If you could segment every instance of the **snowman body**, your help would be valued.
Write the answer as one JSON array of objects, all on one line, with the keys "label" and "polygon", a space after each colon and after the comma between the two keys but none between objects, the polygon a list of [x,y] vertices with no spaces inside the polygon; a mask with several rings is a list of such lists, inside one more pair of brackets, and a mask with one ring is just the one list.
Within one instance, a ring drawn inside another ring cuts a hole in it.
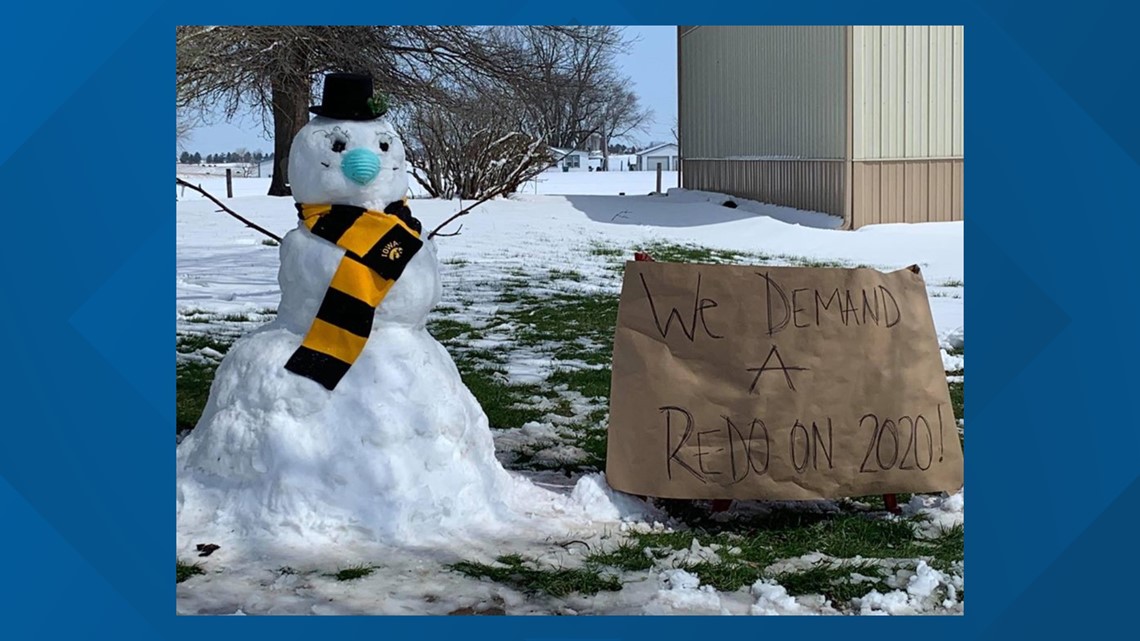
[{"label": "snowman body", "polygon": [[[505,472],[497,461],[486,415],[465,385],[449,353],[426,330],[427,315],[440,299],[441,287],[434,243],[427,239],[377,308],[368,340],[356,361],[332,391],[284,367],[307,333],[345,251],[299,225],[281,241],[279,280],[282,296],[276,320],[237,340],[219,367],[201,420],[178,449],[178,547],[190,546],[202,536],[297,537],[307,545],[323,539],[333,542],[360,539],[397,545],[479,536],[498,530],[520,515],[519,505],[557,504],[555,496]],[[298,203],[352,205],[379,211],[406,195],[407,183],[403,146],[389,124],[383,121],[347,122],[317,117],[297,134],[289,161],[291,187]]]}]

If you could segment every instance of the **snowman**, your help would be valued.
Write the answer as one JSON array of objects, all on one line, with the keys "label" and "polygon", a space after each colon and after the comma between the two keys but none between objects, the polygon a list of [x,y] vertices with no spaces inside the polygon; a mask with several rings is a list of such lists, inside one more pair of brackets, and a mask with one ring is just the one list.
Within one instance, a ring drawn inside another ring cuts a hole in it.
[{"label": "snowman", "polygon": [[436,249],[406,205],[407,173],[404,145],[375,103],[370,76],[334,73],[326,77],[322,105],[310,109],[316,115],[295,137],[287,166],[300,221],[281,241],[279,279],[282,297],[275,320],[238,340],[218,368],[203,416],[178,449],[178,543],[180,551],[209,537],[243,541],[268,540],[280,545],[362,540],[402,546],[498,533],[529,513],[566,514],[567,500],[506,472],[497,462],[486,415],[465,385],[449,353],[425,330],[426,317],[442,296]]}]

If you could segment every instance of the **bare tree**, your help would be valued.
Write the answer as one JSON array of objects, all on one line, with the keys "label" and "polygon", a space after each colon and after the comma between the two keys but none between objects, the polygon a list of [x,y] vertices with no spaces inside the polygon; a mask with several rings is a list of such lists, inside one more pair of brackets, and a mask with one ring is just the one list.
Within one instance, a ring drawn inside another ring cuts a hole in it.
[{"label": "bare tree", "polygon": [[[412,106],[409,113],[419,119],[418,129],[409,129],[417,140],[420,167],[445,167],[445,147],[434,144],[447,139],[468,164],[478,158],[508,162],[521,151],[508,148],[541,139],[556,147],[578,148],[589,137],[609,128],[609,137],[620,137],[625,120],[602,115],[613,108],[613,87],[623,82],[614,69],[614,57],[630,45],[619,27],[589,26],[466,27],[446,26],[390,26],[324,27],[268,26],[246,27],[197,26],[177,28],[177,82],[179,107],[222,112],[227,119],[251,108],[274,138],[274,166],[269,195],[289,195],[286,165],[293,137],[308,120],[314,85],[329,71],[366,71],[372,73],[378,89],[392,96],[394,103]],[[479,190],[455,166],[447,171],[457,193]],[[468,141],[495,142],[511,133],[509,138],[496,144],[491,157],[477,152]],[[484,128],[469,131],[473,118],[483,118]],[[431,188],[444,193],[449,189],[442,183]],[[451,122],[430,117],[446,115]]]},{"label": "bare tree", "polygon": [[530,131],[542,133],[552,146],[571,149],[579,148],[590,136],[601,132],[601,116],[606,105],[607,87],[619,81],[613,62],[616,55],[627,50],[631,43],[617,26],[577,26],[556,28],[523,27],[498,31],[497,36],[509,45],[518,62],[516,66],[522,71],[510,84],[511,93],[525,108],[523,113],[524,125]]},{"label": "bare tree", "polygon": [[488,196],[512,193],[525,181],[551,166],[554,160],[543,138],[519,131],[517,114],[512,113],[510,102],[493,93],[471,93],[466,100],[456,102],[445,108],[416,104],[405,108],[398,122],[415,178],[431,196],[442,198],[480,199]]},{"label": "bare tree", "polygon": [[612,82],[602,87],[604,100],[599,118],[598,129],[602,137],[603,169],[609,171],[609,149],[612,141],[629,137],[634,132],[646,133],[653,120],[653,111],[642,106],[636,93],[630,87],[630,81],[626,79],[622,82]]},{"label": "bare tree", "polygon": [[200,121],[200,116],[197,114],[185,109],[180,108],[176,110],[176,142],[178,147],[184,149],[187,142],[189,142],[190,134]]},{"label": "bare tree", "polygon": [[308,120],[312,89],[320,74],[332,71],[366,71],[373,74],[378,88],[399,100],[439,103],[448,100],[447,88],[453,83],[471,77],[502,78],[518,73],[519,56],[510,55],[490,28],[441,26],[339,26],[317,27],[295,26],[186,26],[176,28],[178,107],[220,109],[228,119],[249,108],[259,114],[268,132],[271,127],[274,141],[274,170],[269,195],[289,195],[286,165],[293,137]]}]

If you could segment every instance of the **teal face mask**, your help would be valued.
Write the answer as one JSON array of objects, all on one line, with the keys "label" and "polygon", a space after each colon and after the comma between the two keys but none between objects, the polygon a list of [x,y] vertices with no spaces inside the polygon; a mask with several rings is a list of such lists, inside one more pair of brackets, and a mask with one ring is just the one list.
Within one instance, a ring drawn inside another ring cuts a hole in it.
[{"label": "teal face mask", "polygon": [[365,148],[356,148],[344,154],[341,165],[342,172],[347,178],[360,185],[368,184],[380,173],[380,161],[377,154]]}]

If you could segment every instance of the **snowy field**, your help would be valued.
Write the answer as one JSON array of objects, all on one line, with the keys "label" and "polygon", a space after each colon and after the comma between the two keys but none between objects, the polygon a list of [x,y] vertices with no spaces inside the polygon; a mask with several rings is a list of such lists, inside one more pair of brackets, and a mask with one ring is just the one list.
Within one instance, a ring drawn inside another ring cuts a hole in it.
[{"label": "snowy field", "polygon": [[[665,172],[662,183],[668,194],[654,196],[654,172],[546,172],[510,199],[486,203],[445,230],[461,235],[436,239],[445,291],[428,327],[447,348],[491,419],[498,457],[505,467],[548,488],[576,493],[607,526],[568,531],[559,541],[523,531],[507,546],[346,551],[336,559],[295,550],[274,559],[228,559],[225,548],[206,558],[181,557],[177,609],[181,614],[578,614],[960,614],[963,610],[962,495],[904,497],[904,515],[892,516],[868,499],[787,503],[738,502],[726,514],[693,514],[692,506],[650,504],[610,492],[598,472],[608,398],[608,346],[623,262],[644,249],[663,259],[782,265],[868,266],[887,271],[915,264],[922,266],[949,382],[960,385],[963,377],[963,224],[879,225],[852,232],[838,231],[838,218],[734,199],[738,208],[724,207],[725,195],[678,190],[676,173]],[[279,300],[277,244],[225,214],[194,192],[177,188],[177,315],[180,421],[208,387],[209,375],[233,340],[274,317]],[[234,178],[235,198],[224,201],[235,211],[281,236],[297,225],[292,199],[266,197],[269,178]],[[461,208],[461,202],[413,198],[411,209],[428,231]],[[896,553],[841,545],[846,527],[868,537],[899,536]],[[225,177],[185,176],[217,196],[225,195]]]}]

